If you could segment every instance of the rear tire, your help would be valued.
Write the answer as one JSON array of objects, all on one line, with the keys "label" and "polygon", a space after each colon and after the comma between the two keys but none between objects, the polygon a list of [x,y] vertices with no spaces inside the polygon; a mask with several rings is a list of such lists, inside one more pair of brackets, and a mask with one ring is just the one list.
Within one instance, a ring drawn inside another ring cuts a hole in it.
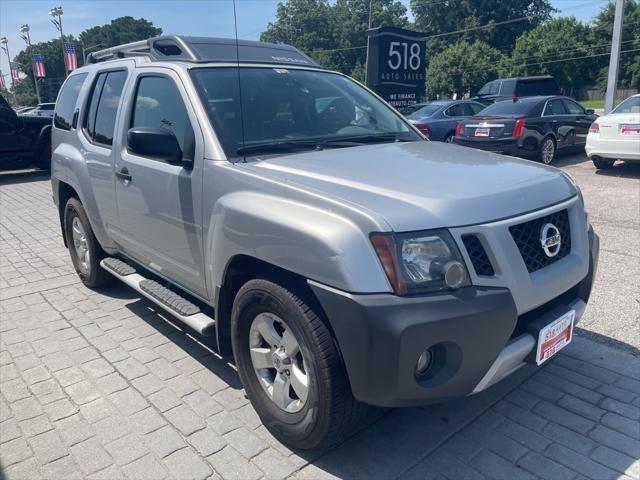
[{"label": "rear tire", "polygon": [[[231,318],[232,345],[237,368],[248,397],[266,428],[280,441],[297,449],[312,449],[334,444],[360,426],[372,407],[357,402],[353,397],[343,362],[332,334],[316,312],[300,297],[278,284],[265,279],[254,279],[241,287],[234,301]],[[303,373],[304,382],[295,379],[294,369],[298,374]],[[262,331],[268,332],[272,341],[266,341]],[[288,361],[286,356],[291,352],[297,352]],[[288,344],[296,346],[289,350]]]},{"label": "rear tire", "polygon": [[51,144],[48,142],[43,145],[39,149],[36,154],[33,162],[36,167],[41,169],[50,171],[51,167]]},{"label": "rear tire", "polygon": [[556,149],[556,144],[555,140],[551,137],[545,137],[541,143],[538,152],[537,159],[543,164],[548,165],[552,163],[555,157]]},{"label": "rear tire", "polygon": [[95,288],[104,285],[112,278],[110,274],[100,267],[99,263],[106,256],[95,237],[86,213],[81,202],[77,198],[73,197],[67,201],[64,214],[64,231],[67,244],[74,267],[84,285],[90,288]]},{"label": "rear tire", "polygon": [[615,162],[615,159],[596,158],[592,158],[592,161],[597,170],[604,169],[608,169],[612,168]]},{"label": "rear tire", "polygon": [[455,136],[453,132],[450,132],[450,133],[446,135],[444,142],[447,143],[453,143],[454,136]]}]

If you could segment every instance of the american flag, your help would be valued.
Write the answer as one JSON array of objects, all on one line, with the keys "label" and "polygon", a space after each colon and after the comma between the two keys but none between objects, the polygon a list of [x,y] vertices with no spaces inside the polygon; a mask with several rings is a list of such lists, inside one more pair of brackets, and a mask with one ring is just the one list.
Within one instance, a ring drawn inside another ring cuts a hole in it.
[{"label": "american flag", "polygon": [[0,71],[0,90],[4,90],[6,89],[6,85],[5,82],[4,77],[1,70]]},{"label": "american flag", "polygon": [[18,81],[19,79],[19,67],[18,63],[10,62],[10,69],[11,77],[13,81]]},{"label": "american flag", "polygon": [[65,66],[67,71],[72,71],[78,68],[77,61],[75,45],[71,43],[63,43],[64,56]]},{"label": "american flag", "polygon": [[43,61],[42,55],[38,54],[33,54],[32,57],[33,66],[34,72],[36,77],[44,77],[46,76],[45,67]]}]

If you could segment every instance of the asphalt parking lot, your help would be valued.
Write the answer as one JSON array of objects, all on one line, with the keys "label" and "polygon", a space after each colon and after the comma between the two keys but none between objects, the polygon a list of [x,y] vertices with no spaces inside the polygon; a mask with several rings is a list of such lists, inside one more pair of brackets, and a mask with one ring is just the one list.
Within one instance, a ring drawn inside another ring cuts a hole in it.
[{"label": "asphalt parking lot", "polygon": [[0,172],[0,479],[127,478],[131,479],[392,478],[443,480],[450,479],[640,479],[640,164],[621,164],[598,174],[582,154],[559,158],[556,165],[572,174],[582,189],[592,222],[601,237],[600,264],[592,298],[572,344],[541,370],[526,368],[481,394],[441,405],[384,412],[367,427],[337,447],[326,451],[298,452],[279,444],[266,430],[247,401],[230,360],[218,357],[203,341],[172,322],[170,317],[121,284],[98,291],[87,290],[77,279],[63,245],[47,176],[42,172]]}]

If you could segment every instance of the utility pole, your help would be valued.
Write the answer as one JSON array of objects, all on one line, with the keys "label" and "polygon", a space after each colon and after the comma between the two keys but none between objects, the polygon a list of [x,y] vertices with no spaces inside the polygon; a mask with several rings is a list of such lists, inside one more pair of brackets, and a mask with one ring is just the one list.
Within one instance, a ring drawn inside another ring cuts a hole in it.
[{"label": "utility pole", "polygon": [[52,8],[49,12],[49,14],[52,18],[51,21],[60,33],[61,45],[63,56],[63,60],[65,67],[65,75],[68,75],[69,71],[67,69],[66,61],[64,61],[65,57],[64,40],[62,21],[63,8],[61,6]]},{"label": "utility pole", "polygon": [[[24,24],[19,29],[20,33],[20,37],[26,42],[27,46],[31,47],[30,33],[30,28],[28,24]],[[33,67],[33,60],[32,62],[32,71],[35,89],[37,97],[38,103],[42,103],[38,85],[36,73]],[[31,56],[34,53],[29,49]]]},{"label": "utility pole", "polygon": [[[364,69],[365,71],[365,80],[364,84],[367,85],[368,77],[368,72],[367,74],[369,59],[369,51],[370,41],[370,37],[367,33],[367,43],[365,63]],[[369,0],[369,4],[368,25],[368,29],[372,28],[373,0]]]},{"label": "utility pole", "polygon": [[606,93],[605,98],[605,106],[604,113],[607,114],[613,109],[615,97],[616,96],[620,54],[624,11],[624,0],[616,0],[611,50]]}]

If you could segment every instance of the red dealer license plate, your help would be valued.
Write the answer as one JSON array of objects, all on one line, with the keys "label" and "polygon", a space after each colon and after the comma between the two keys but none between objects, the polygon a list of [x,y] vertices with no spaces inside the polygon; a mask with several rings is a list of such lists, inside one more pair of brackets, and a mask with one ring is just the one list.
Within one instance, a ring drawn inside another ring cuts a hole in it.
[{"label": "red dealer license plate", "polygon": [[487,137],[490,135],[490,131],[489,128],[476,128],[474,135],[474,136],[479,137]]},{"label": "red dealer license plate", "polygon": [[536,355],[536,362],[539,366],[571,342],[574,322],[575,318],[575,310],[571,310],[545,327],[539,332]]}]

